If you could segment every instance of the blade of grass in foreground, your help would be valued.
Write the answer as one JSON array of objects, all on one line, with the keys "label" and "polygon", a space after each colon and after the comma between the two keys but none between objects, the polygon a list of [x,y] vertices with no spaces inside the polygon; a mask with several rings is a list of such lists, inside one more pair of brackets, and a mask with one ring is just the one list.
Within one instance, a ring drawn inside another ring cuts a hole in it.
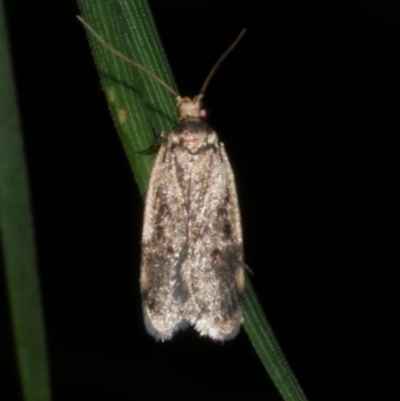
[{"label": "blade of grass in foreground", "polygon": [[[113,120],[125,150],[135,178],[141,193],[145,193],[153,161],[155,155],[145,155],[136,153],[148,148],[154,140],[153,128],[158,133],[167,127],[171,127],[177,120],[177,114],[174,97],[150,77],[142,73],[122,60],[118,58],[98,42],[92,35],[88,34],[92,51]],[[173,88],[175,85],[171,74],[147,4],[142,1],[104,1],[78,0],[83,17],[108,44],[128,57],[147,67]]]},{"label": "blade of grass in foreground", "polygon": [[[126,152],[140,190],[144,194],[153,159],[133,153],[138,150],[144,149],[151,143],[152,133],[149,115],[158,132],[170,127],[177,121],[175,99],[167,91],[151,78],[125,63],[107,50],[89,34],[93,54],[107,98],[109,107]],[[164,80],[170,86],[175,87],[171,73],[147,3],[143,0],[115,0],[111,2],[97,2],[89,0],[79,0],[83,18],[115,49],[144,66]],[[279,390],[284,400],[291,401],[305,401],[306,399],[283,354],[264,315],[250,282],[247,282],[245,297],[245,329],[261,361]]]},{"label": "blade of grass in foreground", "polygon": [[25,401],[50,401],[50,386],[47,362],[47,356],[41,299],[37,271],[32,220],[30,208],[28,184],[20,126],[13,80],[13,75],[7,39],[3,2],[0,2],[0,157],[0,224],[3,255],[13,330],[23,395]]}]

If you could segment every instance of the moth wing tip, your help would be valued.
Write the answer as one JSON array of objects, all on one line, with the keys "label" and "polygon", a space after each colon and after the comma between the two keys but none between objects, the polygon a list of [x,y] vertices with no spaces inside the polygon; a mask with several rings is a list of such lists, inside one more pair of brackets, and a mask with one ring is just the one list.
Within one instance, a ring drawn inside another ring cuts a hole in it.
[{"label": "moth wing tip", "polygon": [[182,320],[173,326],[166,329],[161,330],[156,328],[152,322],[147,312],[144,309],[144,319],[146,331],[158,342],[160,341],[163,342],[169,340],[179,331],[187,329],[188,323],[184,320]]},{"label": "moth wing tip", "polygon": [[210,322],[204,318],[192,323],[201,336],[205,336],[210,338],[215,341],[221,342],[222,343],[233,339],[238,335],[241,326],[242,320],[238,322],[230,322],[223,324],[217,324],[214,322]]}]

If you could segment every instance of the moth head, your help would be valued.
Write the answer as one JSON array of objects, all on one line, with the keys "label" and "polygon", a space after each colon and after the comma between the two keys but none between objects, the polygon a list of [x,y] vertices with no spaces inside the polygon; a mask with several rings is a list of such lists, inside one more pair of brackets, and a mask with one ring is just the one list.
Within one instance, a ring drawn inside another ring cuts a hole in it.
[{"label": "moth head", "polygon": [[192,99],[188,97],[183,97],[177,96],[177,106],[179,110],[179,119],[181,120],[187,118],[199,118],[204,117],[204,113],[201,108],[201,102],[203,95],[201,94],[196,96]]}]

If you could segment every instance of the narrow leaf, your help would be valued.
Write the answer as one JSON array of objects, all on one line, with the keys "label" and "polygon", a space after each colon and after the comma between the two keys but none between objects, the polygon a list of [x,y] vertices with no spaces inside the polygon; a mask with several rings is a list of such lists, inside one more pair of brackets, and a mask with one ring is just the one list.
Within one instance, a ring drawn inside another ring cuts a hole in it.
[{"label": "narrow leaf", "polygon": [[40,292],[37,270],[35,246],[25,159],[14,85],[11,60],[8,45],[3,3],[0,2],[0,158],[0,223],[3,257],[15,343],[23,395],[25,401],[50,401],[50,384],[48,371],[46,343]]}]

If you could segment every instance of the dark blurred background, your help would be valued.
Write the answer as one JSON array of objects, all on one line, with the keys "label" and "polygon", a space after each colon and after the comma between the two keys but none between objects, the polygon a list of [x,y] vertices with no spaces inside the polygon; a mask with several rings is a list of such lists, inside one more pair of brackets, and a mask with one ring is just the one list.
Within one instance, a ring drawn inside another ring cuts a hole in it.
[{"label": "dark blurred background", "polygon": [[[309,400],[396,400],[400,399],[398,237],[399,178],[400,4],[394,1],[208,1],[149,1],[182,96],[196,94],[212,65],[244,26],[249,33],[212,80],[204,104],[211,112],[210,121],[226,146],[236,177],[243,222],[246,261],[254,272],[252,282],[279,341]],[[143,203],[109,114],[83,29],[74,16],[80,12],[74,1],[7,0],[6,8],[30,178],[50,359],[54,401],[85,400],[230,399],[281,400],[243,331],[234,341],[221,345],[201,337],[192,328],[166,343],[156,343],[144,330],[139,289],[140,245]],[[4,283],[1,289],[1,322],[0,400],[21,400]]]}]

